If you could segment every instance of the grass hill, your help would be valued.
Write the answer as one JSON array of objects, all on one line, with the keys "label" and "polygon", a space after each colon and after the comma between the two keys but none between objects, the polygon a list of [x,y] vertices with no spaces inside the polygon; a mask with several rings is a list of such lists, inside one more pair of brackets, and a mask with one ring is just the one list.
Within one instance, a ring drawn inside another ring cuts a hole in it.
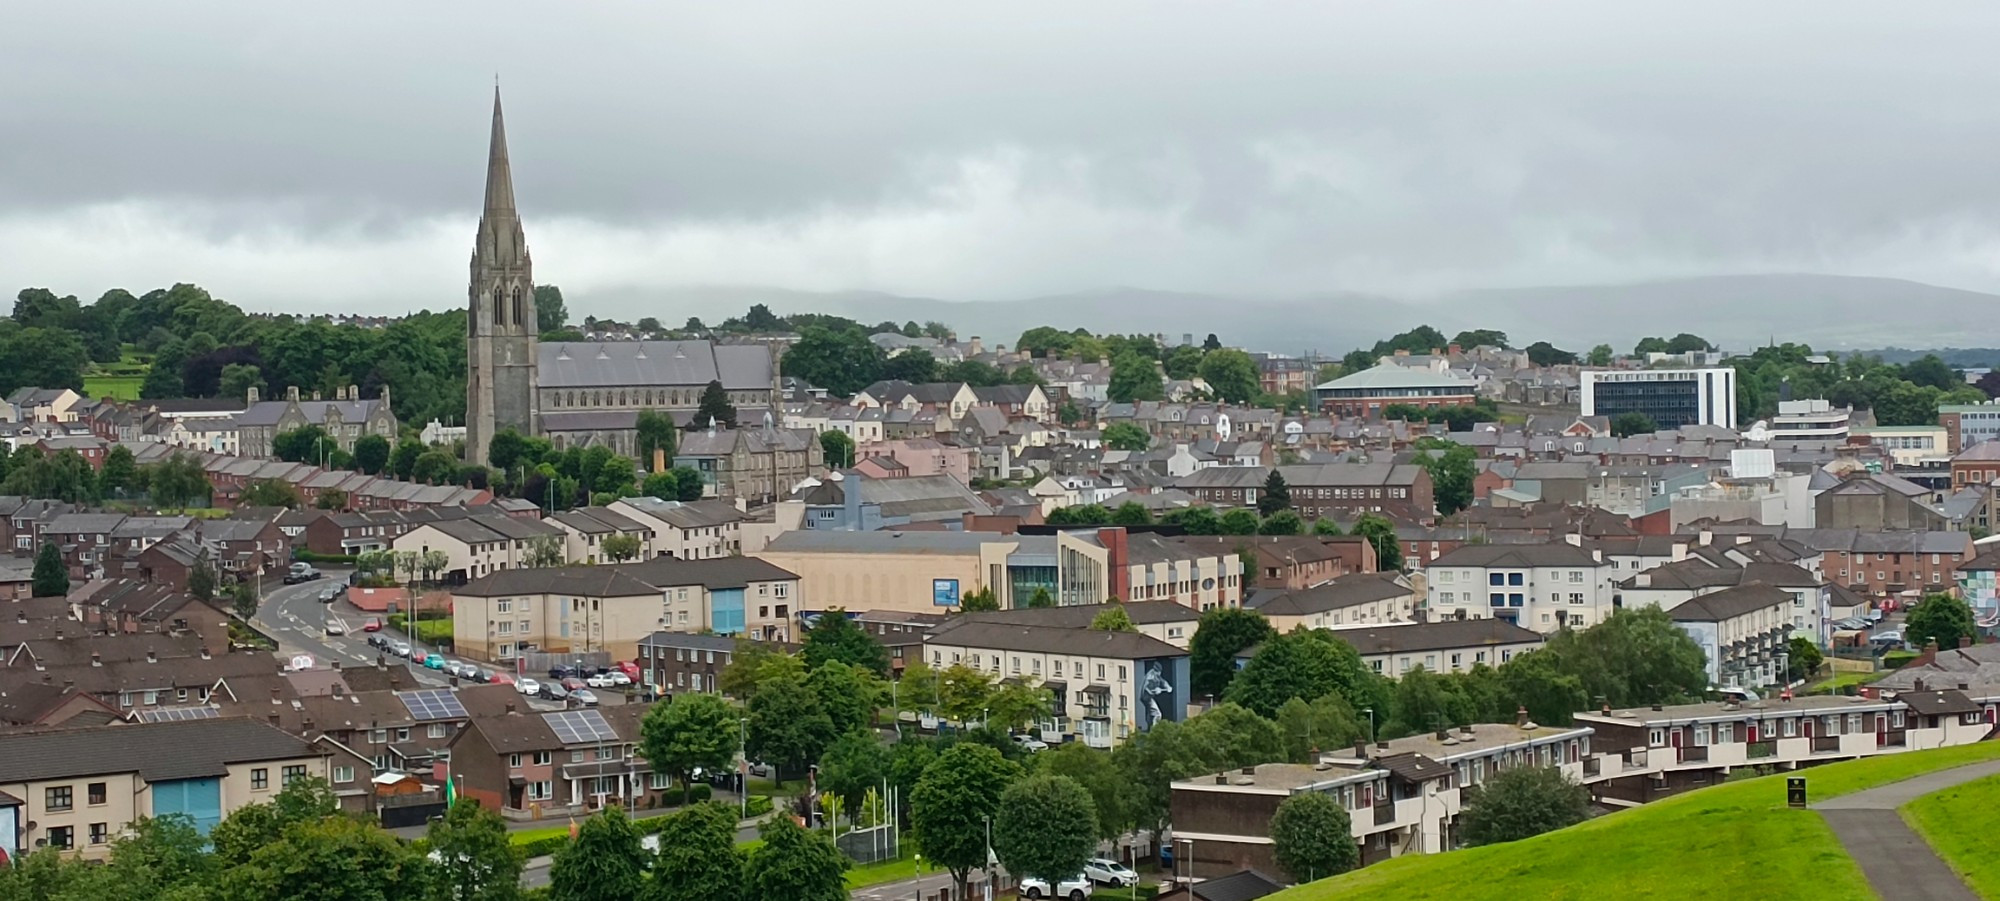
[{"label": "grass hill", "polygon": [[[1395,897],[1398,901],[1498,899],[1604,899],[1733,897],[1778,899],[1811,897],[1817,901],[1866,901],[1875,897],[1857,864],[1843,851],[1817,811],[1786,808],[1784,774],[1729,783],[1604,816],[1576,826],[1517,842],[1439,854],[1409,856],[1281,892],[1272,901],[1336,901]],[[2000,741],[1832,764],[1803,771],[1812,800],[1825,799],[1964,764],[2000,758]]]},{"label": "grass hill", "polygon": [[1918,799],[1903,806],[1900,811],[1912,828],[1928,842],[1943,860],[1962,876],[1984,898],[2000,898],[2000,854],[1995,854],[1991,844],[1995,835],[2000,835],[2000,776],[1992,776],[1953,787]]}]

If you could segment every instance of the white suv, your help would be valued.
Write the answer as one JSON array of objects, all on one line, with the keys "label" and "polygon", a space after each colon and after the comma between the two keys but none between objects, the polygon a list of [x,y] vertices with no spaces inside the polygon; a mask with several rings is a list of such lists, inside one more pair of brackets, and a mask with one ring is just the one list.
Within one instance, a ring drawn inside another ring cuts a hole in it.
[{"label": "white suv", "polygon": [[1125,865],[1114,860],[1105,858],[1097,858],[1087,861],[1083,868],[1084,876],[1093,882],[1114,887],[1125,887],[1135,885],[1137,880],[1136,873]]},{"label": "white suv", "polygon": [[1053,898],[1064,898],[1075,901],[1090,897],[1093,893],[1093,886],[1089,878],[1080,873],[1057,884],[1053,893],[1045,880],[1031,877],[1023,878],[1019,884],[1019,896],[1032,899]]}]

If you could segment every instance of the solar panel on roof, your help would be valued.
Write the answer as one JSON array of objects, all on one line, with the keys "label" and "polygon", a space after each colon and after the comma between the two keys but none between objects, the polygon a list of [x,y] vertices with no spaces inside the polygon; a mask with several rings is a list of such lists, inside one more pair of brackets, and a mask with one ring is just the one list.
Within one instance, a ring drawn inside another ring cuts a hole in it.
[{"label": "solar panel on roof", "polygon": [[579,744],[616,739],[617,735],[615,731],[597,710],[580,710],[556,712],[543,714],[545,721],[563,744]]},{"label": "solar panel on roof", "polygon": [[464,719],[469,715],[455,692],[448,689],[429,689],[397,692],[397,696],[405,705],[414,720]]},{"label": "solar panel on roof", "polygon": [[201,707],[175,707],[146,709],[138,712],[139,721],[143,723],[151,723],[211,719],[219,717],[219,711],[216,707],[203,706]]}]

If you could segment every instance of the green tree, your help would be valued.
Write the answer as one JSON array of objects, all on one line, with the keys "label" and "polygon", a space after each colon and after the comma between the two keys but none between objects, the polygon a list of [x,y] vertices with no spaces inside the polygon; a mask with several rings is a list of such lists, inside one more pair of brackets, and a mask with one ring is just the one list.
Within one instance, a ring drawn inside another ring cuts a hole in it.
[{"label": "green tree", "polygon": [[1365,512],[1355,523],[1352,534],[1368,538],[1377,552],[1377,570],[1387,572],[1401,570],[1403,561],[1399,541],[1396,534],[1394,523],[1379,514]]},{"label": "green tree", "polygon": [[1537,341],[1524,349],[1532,365],[1541,366],[1572,365],[1578,361],[1575,354],[1555,347],[1547,341]]},{"label": "green tree", "polygon": [[[197,829],[193,820],[185,814],[167,814],[156,817],[141,817],[131,823],[126,834],[112,841],[109,867],[90,867],[115,874],[116,886],[77,894],[81,898],[96,898],[105,901],[140,901],[144,899],[195,899],[210,891],[218,875],[217,860],[207,850],[207,839]],[[0,884],[0,897],[10,896],[4,885]]]},{"label": "green tree", "polygon": [[261,371],[255,364],[231,363],[223,366],[220,373],[218,387],[222,397],[247,400],[249,390],[253,387],[263,391],[264,383]]},{"label": "green tree", "polygon": [[1221,697],[1237,672],[1236,657],[1242,650],[1274,638],[1277,633],[1264,616],[1253,610],[1241,608],[1217,607],[1203,612],[1189,646],[1190,690],[1197,697]]},{"label": "green tree", "polygon": [[1121,604],[1113,604],[1095,615],[1091,621],[1088,628],[1095,631],[1136,632],[1139,631],[1127,612]]},{"label": "green tree", "polygon": [[1026,605],[1028,608],[1035,609],[1054,607],[1056,603],[1047,586],[1037,586]]},{"label": "green tree", "polygon": [[883,380],[896,380],[919,384],[938,381],[939,363],[932,354],[920,348],[909,348],[885,359],[880,375]]},{"label": "green tree", "polygon": [[259,599],[255,589],[251,583],[240,581],[231,588],[231,609],[238,618],[246,621],[254,617],[259,605]]},{"label": "green tree", "polygon": [[683,502],[690,502],[702,499],[705,489],[704,480],[700,472],[692,466],[676,466],[670,472],[676,477],[679,494],[677,499]]},{"label": "green tree", "polygon": [[828,660],[812,668],[807,677],[807,683],[832,726],[834,736],[866,729],[872,720],[877,706],[876,687],[866,670],[850,666],[838,660]]},{"label": "green tree", "polygon": [[744,901],[745,857],[735,844],[736,818],[726,809],[716,804],[696,804],[665,818],[658,834],[657,853],[652,864],[652,875],[645,901]]},{"label": "green tree", "polygon": [[1212,535],[1221,534],[1219,519],[1212,508],[1205,506],[1194,506],[1179,512],[1177,520],[1187,535]]},{"label": "green tree", "polygon": [[704,388],[700,396],[694,421],[698,425],[705,425],[712,422],[723,427],[734,428],[738,425],[737,411],[720,381],[712,380]]},{"label": "green tree", "polygon": [[741,730],[738,710],[719,695],[685,691],[649,708],[641,720],[639,750],[656,772],[670,775],[682,785],[684,803],[690,799],[694,771],[716,772],[726,770],[736,758]]},{"label": "green tree", "polygon": [[32,572],[31,593],[32,597],[65,597],[69,589],[69,578],[67,568],[55,543],[45,540],[38,549]]},{"label": "green tree", "polygon": [[1601,367],[1609,366],[1614,362],[1615,352],[1609,344],[1598,344],[1589,351],[1586,361],[1590,366]]},{"label": "green tree", "polygon": [[127,445],[121,443],[112,446],[106,455],[99,476],[99,489],[106,496],[120,495],[135,488],[139,480],[139,473],[133,452]]},{"label": "green tree", "polygon": [[1167,357],[1162,361],[1166,376],[1172,379],[1191,379],[1200,374],[1200,367],[1204,354],[1200,347],[1183,345],[1168,353]]},{"label": "green tree", "polygon": [[1368,738],[1362,720],[1352,706],[1339,694],[1329,694],[1311,701],[1294,697],[1280,706],[1274,719],[1284,751],[1284,759],[1294,763],[1309,764],[1317,762],[1320,751],[1350,746],[1355,740]]},{"label": "green tree", "polygon": [[1326,537],[1342,535],[1339,524],[1330,518],[1321,518],[1314,521],[1312,535]]},{"label": "green tree", "polygon": [[766,822],[759,833],[764,843],[750,854],[745,870],[745,897],[761,899],[794,899],[798,901],[844,901],[849,897],[844,874],[850,863],[824,832],[809,832],[788,817],[776,817]]},{"label": "green tree", "polygon": [[1115,359],[1112,364],[1112,374],[1107,390],[1107,397],[1114,402],[1127,403],[1143,400],[1164,400],[1164,390],[1161,375],[1155,361],[1131,352]]},{"label": "green tree", "polygon": [[1591,697],[1603,697],[1615,707],[1642,706],[1658,703],[1674,703],[1701,697],[1709,685],[1705,654],[1689,635],[1677,626],[1666,611],[1650,605],[1617,609],[1608,618],[1584,631],[1566,630],[1556,633],[1542,649],[1556,655],[1564,671],[1578,675]]},{"label": "green tree", "polygon": [[1231,683],[1224,697],[1263,716],[1273,716],[1286,700],[1293,698],[1315,699],[1336,692],[1356,708],[1371,707],[1381,715],[1388,710],[1386,687],[1372,670],[1364,664],[1354,648],[1325,630],[1298,630],[1266,640]]},{"label": "green tree", "polygon": [[879,738],[867,731],[853,731],[842,735],[828,746],[819,763],[818,784],[822,791],[829,792],[841,798],[850,810],[858,809],[866,793],[882,784],[889,776],[893,756]]},{"label": "green tree", "polygon": [[986,821],[999,812],[1002,794],[1021,776],[1019,767],[988,746],[963,742],[944,751],[925,768],[910,795],[910,824],[913,837],[926,858],[951,872],[956,886],[955,898],[964,896],[970,871],[984,866],[987,860]]},{"label": "green tree", "polygon": [[1418,456],[1418,462],[1426,468],[1433,482],[1433,493],[1438,513],[1442,516],[1451,516],[1472,505],[1474,491],[1473,484],[1476,475],[1475,452],[1469,447],[1454,445],[1437,456],[1426,450]]},{"label": "green tree", "polygon": [[880,677],[887,677],[890,665],[888,651],[879,641],[855,624],[842,608],[828,608],[805,633],[800,652],[808,669],[815,669],[827,662],[835,660],[861,668]]},{"label": "green tree", "polygon": [[1617,437],[1650,434],[1658,430],[1658,424],[1646,414],[1635,411],[1629,411],[1613,417],[1610,423],[1611,432]]},{"label": "green tree", "polygon": [[167,459],[150,466],[146,477],[149,493],[155,505],[163,509],[184,509],[196,501],[205,500],[211,489],[205,471],[194,456],[176,451]]},{"label": "green tree", "polygon": [[820,432],[818,439],[821,445],[825,462],[828,467],[837,469],[852,467],[855,463],[856,444],[851,437],[842,432],[834,430]]},{"label": "green tree", "polygon": [[1254,535],[1261,522],[1256,512],[1246,508],[1236,508],[1226,512],[1218,519],[1218,529],[1220,534],[1229,535]]},{"label": "green tree", "polygon": [[1359,864],[1359,847],[1351,837],[1351,821],[1347,810],[1330,795],[1320,792],[1302,792],[1286,798],[1279,805],[1270,825],[1274,856],[1279,866],[1297,882],[1308,882],[1346,872]]},{"label": "green tree", "polygon": [[391,454],[388,468],[396,478],[406,480],[411,478],[418,460],[425,452],[427,448],[423,443],[413,438],[406,438],[398,442]]},{"label": "green tree", "polygon": [[1908,611],[1904,631],[1906,640],[1920,646],[1935,641],[1940,648],[1956,648],[1962,637],[1977,637],[1971,609],[1965,602],[1947,594],[1935,593],[1927,595]]},{"label": "green tree", "polygon": [[857,329],[835,329],[813,326],[802,329],[800,339],[781,357],[781,369],[785,375],[797,377],[839,396],[847,397],[878,380],[885,358],[883,351]]},{"label": "green tree", "polygon": [[1467,842],[1476,845],[1515,841],[1579,823],[1589,815],[1590,792],[1583,786],[1571,781],[1558,768],[1517,766],[1489,775],[1461,816]]},{"label": "green tree", "polygon": [[410,474],[410,480],[430,484],[448,483],[455,478],[459,469],[459,460],[450,451],[440,448],[435,448],[426,451],[417,458]]},{"label": "green tree", "polygon": [[370,434],[357,437],[353,446],[353,462],[356,469],[364,474],[378,475],[388,466],[392,450],[388,439],[380,435]]},{"label": "green tree", "polygon": [[1141,526],[1153,524],[1153,517],[1151,513],[1144,505],[1134,501],[1127,501],[1111,512],[1111,523],[1115,525],[1128,526]]},{"label": "green tree", "polygon": [[217,574],[205,547],[198,554],[190,569],[188,579],[188,593],[201,601],[207,602],[214,600],[217,581]]},{"label": "green tree", "polygon": [[239,501],[242,506],[253,507],[281,507],[287,509],[295,509],[303,505],[303,499],[296,487],[291,483],[275,479],[266,479],[252,482],[242,490]]},{"label": "green tree", "polygon": [[432,901],[513,901],[521,896],[520,883],[525,856],[522,847],[509,841],[506,823],[498,814],[473,802],[461,799],[450,806],[443,816],[432,820],[426,832],[432,871],[425,897]]},{"label": "green tree", "polygon": [[1206,381],[1215,397],[1231,404],[1247,404],[1261,392],[1261,385],[1257,365],[1243,350],[1219,349],[1206,354],[1199,362],[1198,371],[1202,379]]},{"label": "green tree", "polygon": [[1127,831],[1130,826],[1124,776],[1119,770],[1112,755],[1089,747],[1081,742],[1065,742],[1032,756],[1035,773],[1070,778],[1089,792],[1094,807],[1096,820],[1094,837],[1112,841]]},{"label": "green tree", "polygon": [[1278,511],[1262,521],[1258,528],[1258,534],[1276,536],[1299,535],[1304,531],[1303,521],[1297,512],[1289,509]]},{"label": "green tree", "polygon": [[559,330],[566,327],[568,322],[568,312],[560,287],[553,285],[536,285],[533,289],[533,298],[535,305],[537,332],[545,332]]},{"label": "green tree", "polygon": [[428,881],[425,860],[380,827],[356,818],[328,815],[293,821],[279,833],[262,835],[246,861],[225,874],[216,896],[231,901],[278,898],[310,898],[331,901],[372,901],[389,898],[422,897]]},{"label": "green tree", "polygon": [[1804,636],[1793,636],[1787,643],[1787,676],[1790,681],[1801,681],[1813,678],[1824,661],[1823,653],[1814,640]]},{"label": "green tree", "polygon": [[1280,472],[1274,467],[1264,481],[1262,490],[1259,494],[1257,509],[1260,516],[1269,516],[1280,510],[1289,509],[1292,503],[1288,485]]},{"label": "green tree", "polygon": [[1528,711],[1531,718],[1538,723],[1553,725],[1568,725],[1576,711],[1588,709],[1591,703],[1591,695],[1578,675],[1566,671],[1557,655],[1543,650],[1534,650],[1516,655],[1499,669],[1500,681],[1506,695]]},{"label": "green tree", "polygon": [[1502,349],[1510,347],[1507,332],[1490,329],[1462,330],[1450,343],[1466,350],[1484,346]]},{"label": "green tree", "polygon": [[639,464],[650,472],[654,466],[655,450],[663,452],[667,465],[671,466],[677,450],[677,430],[671,416],[649,408],[639,411],[635,422],[636,442]]},{"label": "green tree", "polygon": [[601,543],[605,558],[613,562],[620,562],[635,559],[641,551],[641,539],[635,534],[614,534],[604,538]]},{"label": "green tree", "polygon": [[822,707],[817,695],[799,675],[789,675],[762,683],[749,699],[746,752],[749,757],[773,764],[780,779],[786,771],[798,772],[815,761],[837,735],[833,720]]},{"label": "green tree", "polygon": [[1100,438],[1105,447],[1114,450],[1138,452],[1148,449],[1151,443],[1151,436],[1141,427],[1131,422],[1117,422],[1104,427]]},{"label": "green tree", "polygon": [[747,701],[754,696],[761,685],[774,684],[781,679],[790,678],[803,679],[805,675],[804,665],[799,657],[774,650],[771,645],[738,636],[730,661],[719,677],[718,688],[727,696]]},{"label": "green tree", "polygon": [[649,861],[638,830],[620,807],[611,806],[586,820],[578,830],[576,840],[558,849],[550,868],[548,897],[553,901],[627,901],[642,897],[646,886],[645,871]]},{"label": "green tree", "polygon": [[994,591],[990,588],[979,588],[964,593],[960,599],[959,611],[963,613],[990,612],[998,611],[1000,607]]},{"label": "green tree", "polygon": [[1031,774],[1004,789],[992,823],[992,842],[995,855],[1011,875],[1040,877],[1052,884],[1078,872],[1094,854],[1099,836],[1097,813],[1092,795],[1074,779],[1061,775]]},{"label": "green tree", "polygon": [[300,428],[277,433],[271,440],[271,454],[278,459],[290,462],[319,465],[325,457],[338,447],[338,443],[319,426],[305,426]]}]

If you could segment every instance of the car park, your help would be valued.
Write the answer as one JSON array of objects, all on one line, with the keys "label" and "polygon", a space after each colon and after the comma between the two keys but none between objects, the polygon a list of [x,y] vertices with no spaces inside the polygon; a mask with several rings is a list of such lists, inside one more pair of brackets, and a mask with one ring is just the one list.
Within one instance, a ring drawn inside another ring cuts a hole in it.
[{"label": "car park", "polygon": [[573,692],[588,687],[586,681],[583,679],[572,676],[558,680],[559,684],[567,690]]},{"label": "car park", "polygon": [[600,703],[595,693],[587,689],[578,689],[570,692],[570,700],[584,706],[596,706]]},{"label": "car park", "polygon": [[1137,880],[1137,873],[1118,861],[1106,858],[1093,858],[1084,864],[1083,875],[1095,883],[1116,887],[1123,887],[1135,885]]},{"label": "car park", "polygon": [[585,682],[586,686],[590,688],[611,688],[617,684],[613,681],[612,674],[608,673],[603,673],[590,676]]},{"label": "car park", "polygon": [[362,631],[372,633],[381,631],[383,627],[381,619],[377,617],[371,616],[365,619],[362,627]]},{"label": "car park", "polygon": [[548,671],[548,678],[552,680],[559,680],[570,677],[575,674],[575,669],[568,665],[557,665],[552,667]]},{"label": "car park", "polygon": [[527,696],[534,696],[540,693],[541,685],[536,679],[523,677],[516,684],[516,689],[519,694]]},{"label": "car park", "polygon": [[1069,879],[1062,880],[1054,886],[1053,891],[1046,880],[1026,876],[1019,882],[1019,893],[1021,897],[1036,899],[1050,898],[1077,901],[1092,896],[1094,887],[1091,882],[1085,875],[1080,873]]},{"label": "car park", "polygon": [[541,683],[539,697],[554,701],[566,701],[569,697],[569,691],[557,683]]}]

